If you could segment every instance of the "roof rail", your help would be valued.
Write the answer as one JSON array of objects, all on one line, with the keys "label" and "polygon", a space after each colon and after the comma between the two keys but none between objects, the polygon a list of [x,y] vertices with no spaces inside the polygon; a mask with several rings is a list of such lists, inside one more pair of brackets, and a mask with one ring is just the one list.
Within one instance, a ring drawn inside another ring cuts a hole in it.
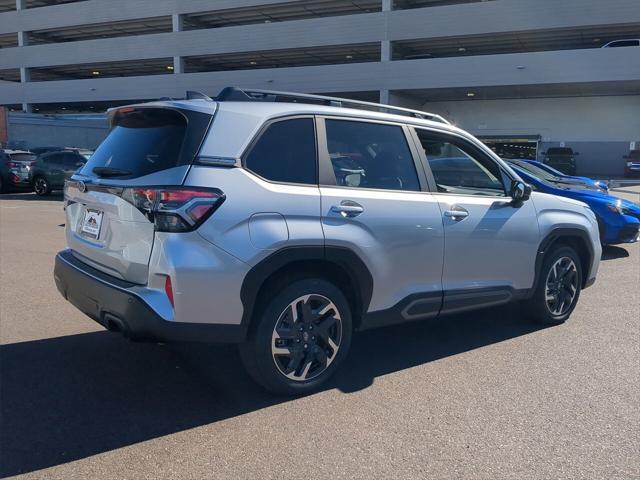
[{"label": "roof rail", "polygon": [[446,124],[451,124],[439,115],[421,111],[377,103],[342,98],[309,94],[276,91],[257,89],[247,89],[235,87],[225,87],[214,100],[219,101],[246,101],[269,102],[282,102],[315,104],[349,108],[360,108],[373,109],[378,111],[434,121]]}]

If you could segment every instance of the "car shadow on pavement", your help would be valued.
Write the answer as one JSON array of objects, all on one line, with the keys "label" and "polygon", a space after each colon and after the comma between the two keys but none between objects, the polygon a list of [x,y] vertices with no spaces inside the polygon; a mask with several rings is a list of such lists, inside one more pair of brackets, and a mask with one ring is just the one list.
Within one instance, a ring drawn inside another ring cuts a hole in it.
[{"label": "car shadow on pavement", "polygon": [[0,194],[0,201],[5,200],[11,200],[34,201],[64,201],[64,196],[62,191],[55,191],[50,194],[45,196],[39,196],[32,192],[14,193],[6,193]]},{"label": "car shadow on pavement", "polygon": [[603,247],[601,259],[602,261],[624,258],[629,257],[629,252],[625,248],[609,245]]},{"label": "car shadow on pavement", "polygon": [[[236,348],[232,346],[188,345],[166,345],[131,343],[110,332],[96,332],[0,346],[1,429],[0,434],[0,477],[35,471],[233,417],[296,399],[271,395],[251,381],[242,368]],[[336,388],[343,392],[351,392],[370,387],[377,377],[537,331],[539,327],[522,320],[516,307],[503,307],[469,314],[362,332],[355,336],[351,353],[327,389]]]}]

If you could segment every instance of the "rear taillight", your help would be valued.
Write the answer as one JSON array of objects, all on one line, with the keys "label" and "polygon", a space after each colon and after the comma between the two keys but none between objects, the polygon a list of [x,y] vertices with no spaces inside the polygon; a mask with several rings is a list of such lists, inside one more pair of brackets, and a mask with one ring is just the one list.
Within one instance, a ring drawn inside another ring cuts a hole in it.
[{"label": "rear taillight", "polygon": [[19,183],[20,181],[20,177],[14,173],[11,173],[11,181],[14,183]]},{"label": "rear taillight", "polygon": [[8,168],[19,168],[20,166],[20,164],[16,162],[8,161],[7,164]]},{"label": "rear taillight", "polygon": [[174,307],[175,307],[174,301],[174,297],[171,279],[168,275],[165,278],[165,292],[173,308]]},{"label": "rear taillight", "polygon": [[158,188],[140,187],[138,188],[125,188],[122,193],[122,198],[133,204],[153,222],[157,231],[170,232],[184,232],[196,229],[225,201],[224,193],[217,189],[183,188],[178,187],[172,188]]}]

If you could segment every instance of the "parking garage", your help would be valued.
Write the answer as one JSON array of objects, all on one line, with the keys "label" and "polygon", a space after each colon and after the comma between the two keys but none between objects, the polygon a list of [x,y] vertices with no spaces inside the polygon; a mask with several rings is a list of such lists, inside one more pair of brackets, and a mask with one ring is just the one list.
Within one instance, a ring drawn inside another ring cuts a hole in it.
[{"label": "parking garage", "polygon": [[[214,95],[224,86],[235,85],[339,95],[435,111],[482,138],[504,140],[503,145],[515,155],[521,145],[530,157],[550,146],[569,145],[582,152],[580,166],[590,172],[620,172],[622,158],[640,134],[640,120],[632,112],[640,109],[640,68],[634,48],[601,48],[610,41],[625,38],[640,38],[640,13],[634,0],[597,1],[563,0],[548,5],[532,0],[516,3],[506,0],[261,0],[223,1],[213,4],[187,0],[178,4],[169,0],[130,2],[120,0],[109,1],[0,0],[0,102],[13,110],[52,114],[95,112],[133,101],[182,96],[187,89]],[[535,152],[527,143],[518,140],[537,138]],[[613,119],[603,128],[597,118]]]}]

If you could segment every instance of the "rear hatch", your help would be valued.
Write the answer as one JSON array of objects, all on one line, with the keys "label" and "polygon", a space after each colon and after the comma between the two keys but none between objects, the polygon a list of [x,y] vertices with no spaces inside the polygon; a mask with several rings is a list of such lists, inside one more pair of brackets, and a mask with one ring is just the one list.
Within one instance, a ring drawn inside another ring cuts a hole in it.
[{"label": "rear hatch", "polygon": [[82,261],[110,275],[137,284],[147,284],[148,266],[154,239],[155,227],[151,207],[159,189],[178,187],[182,184],[208,130],[216,104],[211,103],[197,111],[186,108],[184,101],[179,107],[169,104],[153,104],[120,108],[110,113],[111,131],[89,160],[65,185],[67,243],[73,254]]},{"label": "rear hatch", "polygon": [[29,170],[35,163],[37,157],[35,154],[28,152],[16,152],[9,154],[9,163],[8,165],[11,171],[17,174],[22,179],[27,179],[28,177]]}]

